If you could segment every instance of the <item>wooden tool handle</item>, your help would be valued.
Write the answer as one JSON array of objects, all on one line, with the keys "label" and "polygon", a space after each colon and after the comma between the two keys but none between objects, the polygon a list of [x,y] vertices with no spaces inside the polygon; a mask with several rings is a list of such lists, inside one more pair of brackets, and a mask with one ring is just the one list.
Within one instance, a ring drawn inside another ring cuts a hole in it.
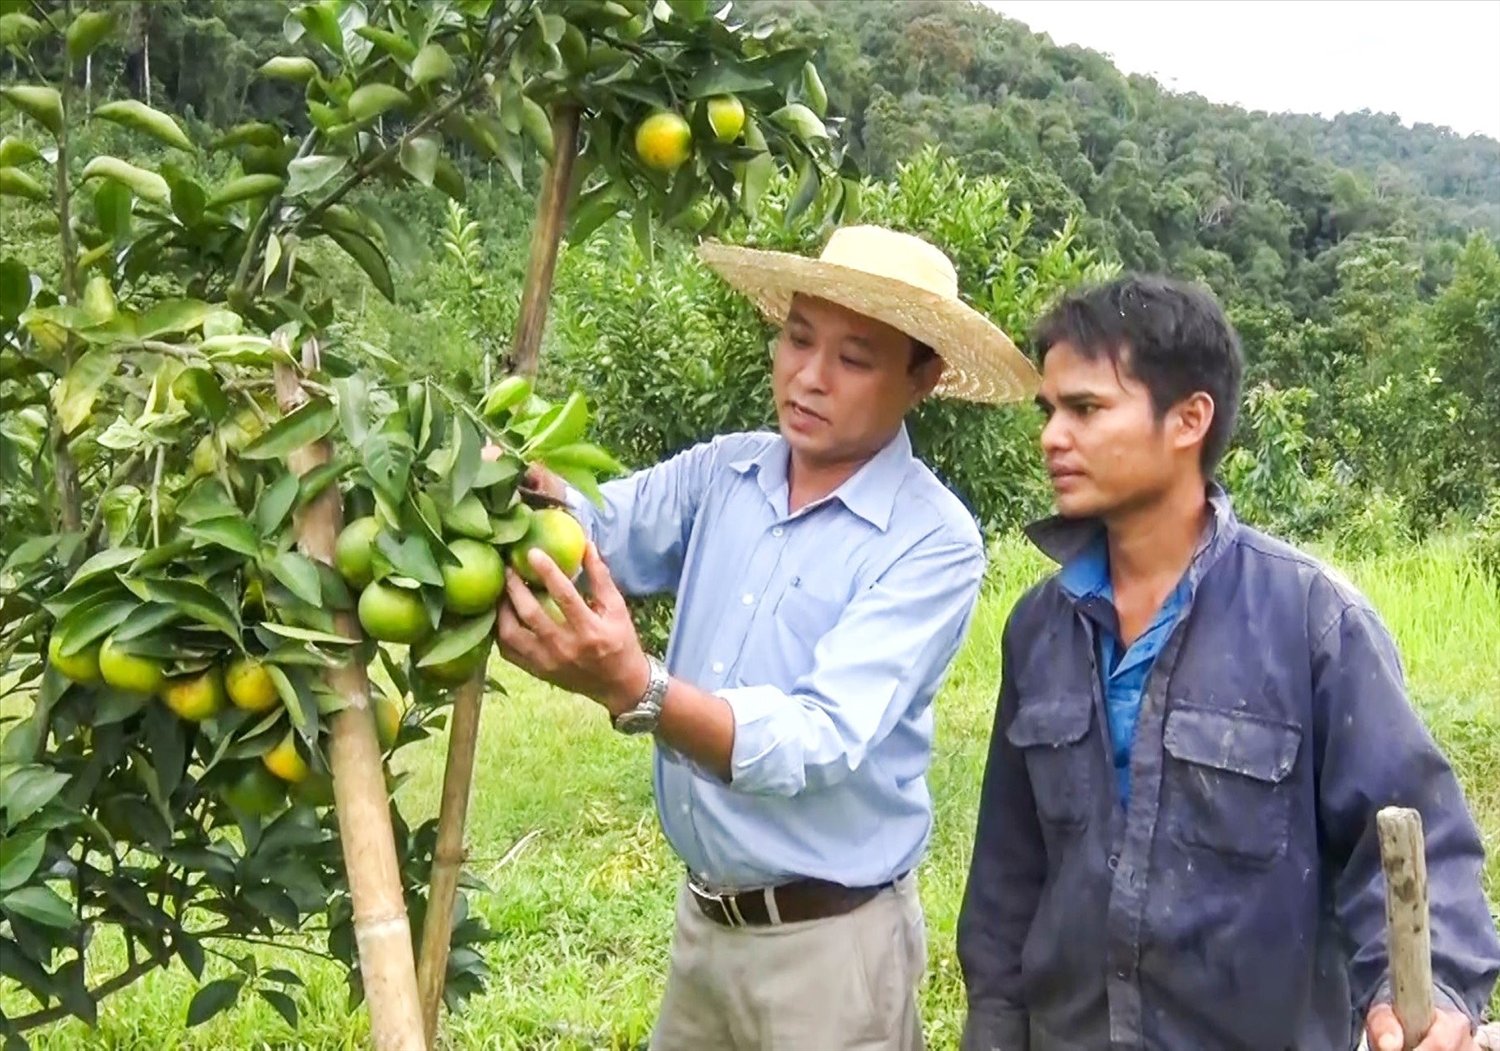
[{"label": "wooden tool handle", "polygon": [[1434,1016],[1431,969],[1428,889],[1421,815],[1412,808],[1386,807],[1377,813],[1377,825],[1385,883],[1389,963],[1394,1011],[1403,1029],[1405,1051],[1416,1048],[1431,1026]]}]

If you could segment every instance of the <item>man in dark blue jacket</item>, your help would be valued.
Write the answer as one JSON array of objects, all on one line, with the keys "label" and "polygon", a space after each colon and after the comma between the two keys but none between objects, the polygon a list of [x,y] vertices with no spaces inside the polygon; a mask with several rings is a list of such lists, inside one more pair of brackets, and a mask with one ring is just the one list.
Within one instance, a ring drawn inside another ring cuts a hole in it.
[{"label": "man in dark blue jacket", "polygon": [[1346,581],[1305,554],[1239,523],[1212,474],[1233,430],[1243,372],[1237,338],[1214,299],[1197,289],[1156,278],[1127,278],[1065,299],[1039,326],[1045,455],[1060,514],[1029,534],[1062,568],[1018,602],[1003,636],[1003,678],[957,942],[969,997],[964,1051],[1154,1050],[1348,1051],[1365,1030],[1377,1051],[1404,1046],[1388,999],[1383,882],[1374,816],[1385,804],[1415,807],[1425,824],[1437,1017],[1421,1051],[1465,1051],[1500,968],[1500,940],[1480,885],[1483,847],[1454,775],[1408,702],[1396,648],[1373,609]]}]

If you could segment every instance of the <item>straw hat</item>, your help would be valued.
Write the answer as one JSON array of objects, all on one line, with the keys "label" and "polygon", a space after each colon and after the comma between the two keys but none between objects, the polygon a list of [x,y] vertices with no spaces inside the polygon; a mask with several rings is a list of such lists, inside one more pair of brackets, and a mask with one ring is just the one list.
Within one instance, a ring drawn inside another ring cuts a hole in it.
[{"label": "straw hat", "polygon": [[978,402],[999,403],[1024,400],[1036,392],[1038,372],[1003,331],[959,298],[956,269],[940,249],[919,237],[876,226],[841,227],[834,232],[819,258],[705,242],[698,249],[699,257],[777,324],[785,321],[794,293],[825,299],[885,323],[932,347],[945,360],[944,374],[935,393]]}]

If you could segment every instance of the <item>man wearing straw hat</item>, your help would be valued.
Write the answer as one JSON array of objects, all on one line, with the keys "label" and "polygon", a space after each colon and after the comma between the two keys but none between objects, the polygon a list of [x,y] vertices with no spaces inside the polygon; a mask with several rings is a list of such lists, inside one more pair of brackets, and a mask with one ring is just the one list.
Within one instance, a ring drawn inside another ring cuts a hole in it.
[{"label": "man wearing straw hat", "polygon": [[[781,327],[771,371],[779,433],[732,434],[695,446],[659,465],[604,486],[604,507],[567,495],[593,539],[583,561],[593,598],[588,602],[544,555],[535,562],[568,622],[554,625],[518,578],[510,579],[498,631],[503,654],[533,674],[597,700],[623,733],[655,735],[655,798],[664,834],[685,865],[666,991],[651,1043],[657,1051],[911,1049],[923,1045],[916,993],[926,958],[923,918],[913,877],[933,825],[928,786],[934,697],[971,619],[985,566],[981,536],[964,506],[914,457],[902,419],[932,392],[993,403],[1024,399],[1035,386],[1035,372],[1002,331],[960,301],[955,270],[943,252],[916,237],[872,226],[838,229],[818,259],[710,244],[701,257]],[[676,621],[664,663],[643,652],[620,594],[676,593]]]},{"label": "man wearing straw hat", "polygon": [[[1452,769],[1409,704],[1396,647],[1368,601],[1343,579],[1304,553],[1238,522],[1213,473],[1233,431],[1243,370],[1237,336],[1212,296],[1200,288],[1154,277],[1128,277],[1066,296],[1037,327],[1044,376],[1037,399],[1048,419],[1040,437],[1059,513],[1027,532],[1062,568],[1018,601],[1002,637],[1002,682],[957,944],[970,1004],[963,1051],[1285,1051],[1349,1051],[1365,1032],[1373,1051],[1474,1051],[1472,1029],[1500,971],[1500,945],[1481,885],[1483,845]],[[1426,1034],[1404,1034],[1390,1004],[1384,890],[1375,815],[1386,804],[1417,808],[1425,826],[1436,1013]]]}]

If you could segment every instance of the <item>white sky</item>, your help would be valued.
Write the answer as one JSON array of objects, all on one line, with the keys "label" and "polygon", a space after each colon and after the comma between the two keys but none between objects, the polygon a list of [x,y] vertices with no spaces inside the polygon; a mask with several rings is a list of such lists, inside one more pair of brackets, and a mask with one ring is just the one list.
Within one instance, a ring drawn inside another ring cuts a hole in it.
[{"label": "white sky", "polygon": [[1408,125],[1420,122],[1448,126],[1465,135],[1478,132],[1500,140],[1500,0],[1365,0],[1358,2],[1323,0],[1177,0],[980,0],[984,4],[1049,36],[1059,45],[1076,44],[1105,53],[1125,72],[1151,75],[1171,91],[1197,93],[1214,102],[1237,104],[1256,111],[1313,113],[1331,117],[1340,112],[1394,112]]}]

